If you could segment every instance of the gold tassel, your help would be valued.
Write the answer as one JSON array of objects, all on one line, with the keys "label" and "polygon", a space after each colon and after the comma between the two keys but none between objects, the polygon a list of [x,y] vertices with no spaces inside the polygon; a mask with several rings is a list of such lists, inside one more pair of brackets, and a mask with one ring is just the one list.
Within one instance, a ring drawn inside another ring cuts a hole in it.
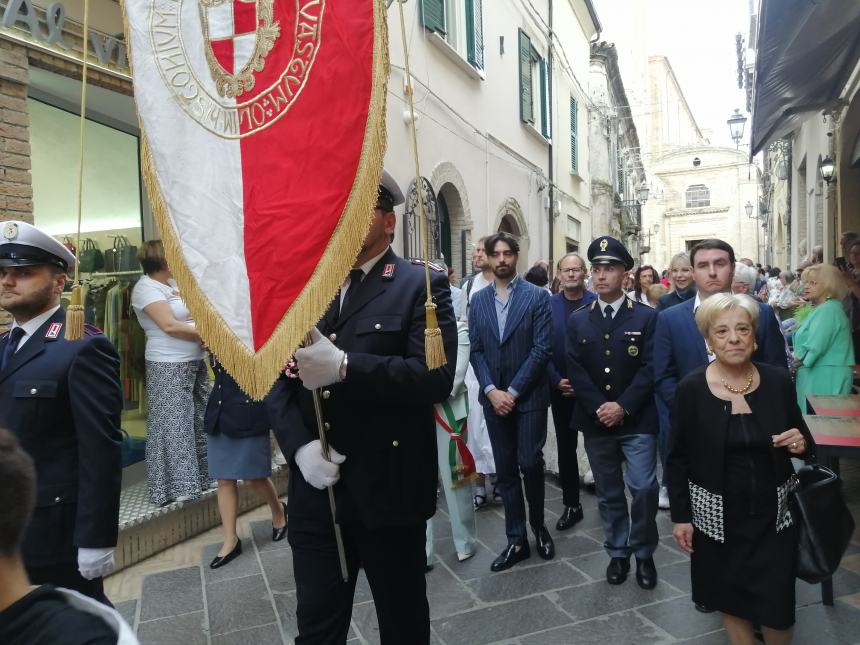
[{"label": "gold tassel", "polygon": [[424,250],[424,265],[427,300],[425,304],[426,319],[425,338],[425,359],[428,370],[444,367],[447,363],[442,335],[436,314],[436,306],[432,300],[429,261],[429,235],[426,215],[424,211],[422,181],[419,158],[411,75],[404,14],[402,0],[397,0],[399,11],[402,44],[404,56],[404,71],[406,78],[406,87],[405,91],[410,113],[410,128],[415,176],[415,185],[419,196],[417,205]]},{"label": "gold tassel", "polygon": [[84,308],[82,305],[81,285],[75,284],[72,288],[71,299],[71,303],[67,310],[65,336],[66,340],[80,340],[84,335]]},{"label": "gold tassel", "polygon": [[425,341],[425,355],[427,368],[430,370],[438,368],[447,364],[447,360],[441,330],[439,327],[436,312],[436,305],[429,300],[425,305],[426,318]]}]

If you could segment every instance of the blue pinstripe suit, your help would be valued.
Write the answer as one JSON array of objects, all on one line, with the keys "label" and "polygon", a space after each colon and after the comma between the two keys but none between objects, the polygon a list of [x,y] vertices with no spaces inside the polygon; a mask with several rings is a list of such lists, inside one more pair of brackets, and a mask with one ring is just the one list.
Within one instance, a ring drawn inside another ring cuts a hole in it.
[{"label": "blue pinstripe suit", "polygon": [[[546,384],[546,372],[551,350],[551,310],[548,292],[517,277],[510,285],[506,325],[501,336],[495,301],[496,291],[492,286],[475,294],[469,309],[470,360],[480,385],[480,401],[483,406],[497,470],[498,484],[505,508],[506,532],[510,543],[524,544],[526,540],[525,508],[518,469],[522,472],[526,498],[529,504],[529,522],[534,529],[543,526],[544,489],[542,448],[545,442],[549,393]],[[485,392],[490,385],[500,390],[516,392],[516,406],[508,416],[497,416]]]}]

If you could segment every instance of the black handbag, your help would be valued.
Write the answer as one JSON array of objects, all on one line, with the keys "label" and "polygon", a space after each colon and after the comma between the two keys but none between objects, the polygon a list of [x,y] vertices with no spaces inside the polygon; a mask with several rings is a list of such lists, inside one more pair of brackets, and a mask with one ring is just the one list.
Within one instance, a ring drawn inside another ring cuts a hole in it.
[{"label": "black handbag", "polygon": [[840,478],[829,468],[813,463],[804,466],[797,472],[798,486],[793,495],[793,516],[799,530],[796,569],[796,576],[811,584],[819,583],[830,577],[837,569],[853,534],[855,522],[845,502]]}]

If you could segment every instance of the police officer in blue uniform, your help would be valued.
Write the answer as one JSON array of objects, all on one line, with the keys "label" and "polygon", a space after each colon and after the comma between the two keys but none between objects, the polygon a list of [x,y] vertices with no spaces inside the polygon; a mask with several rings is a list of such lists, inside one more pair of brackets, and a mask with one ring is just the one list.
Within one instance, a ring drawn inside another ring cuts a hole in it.
[{"label": "police officer in blue uniform", "polygon": [[[400,259],[389,246],[397,222],[393,207],[405,200],[390,174],[384,172],[370,229],[349,278],[314,331],[315,343],[296,352],[297,370],[288,369],[268,395],[269,415],[284,456],[290,461],[288,538],[292,549],[297,592],[298,644],[343,644],[347,638],[359,566],[364,569],[374,598],[382,643],[420,645],[430,642],[429,609],[424,578],[426,521],[435,513],[438,475],[433,404],[447,399],[452,388],[457,354],[457,330],[445,271],[431,270],[431,288],[448,364],[429,371],[425,361],[425,271],[423,263]],[[327,491],[333,485],[349,571],[349,581],[342,581]],[[322,411],[331,452],[329,461],[322,454],[310,391],[319,387]]]},{"label": "police officer in blue uniform", "polygon": [[[636,580],[644,590],[656,587],[657,575],[652,556],[658,542],[656,519],[659,488],[656,477],[657,414],[655,406],[651,359],[657,311],[630,298],[621,290],[625,273],[633,268],[633,260],[626,248],[616,239],[605,235],[595,240],[587,249],[597,301],[570,314],[567,330],[567,352],[570,384],[577,393],[572,426],[584,433],[586,450],[595,480],[599,509],[605,533],[605,548],[611,559],[606,574],[609,584],[622,584],[628,576],[631,552],[636,558]],[[629,511],[624,487],[625,481],[633,499]]]},{"label": "police officer in blue uniform", "polygon": [[11,330],[0,336],[0,424],[13,432],[35,463],[37,474],[36,507],[22,546],[22,554],[31,582],[71,588],[108,604],[103,592],[102,576],[114,569],[113,552],[117,542],[121,472],[120,414],[122,407],[118,355],[108,340],[96,330],[88,327],[83,340],[65,340],[66,313],[59,304],[68,269],[74,265],[75,256],[53,238],[26,222],[0,222],[0,305],[14,316]]}]

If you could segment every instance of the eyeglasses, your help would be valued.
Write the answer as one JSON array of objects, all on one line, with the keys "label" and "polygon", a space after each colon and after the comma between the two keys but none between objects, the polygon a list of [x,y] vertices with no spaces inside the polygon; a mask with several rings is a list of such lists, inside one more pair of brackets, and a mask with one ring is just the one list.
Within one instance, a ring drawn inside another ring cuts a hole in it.
[{"label": "eyeglasses", "polygon": [[581,273],[585,272],[585,270],[581,268],[576,267],[574,268],[570,268],[562,269],[561,268],[560,273],[568,273],[572,274]]}]

